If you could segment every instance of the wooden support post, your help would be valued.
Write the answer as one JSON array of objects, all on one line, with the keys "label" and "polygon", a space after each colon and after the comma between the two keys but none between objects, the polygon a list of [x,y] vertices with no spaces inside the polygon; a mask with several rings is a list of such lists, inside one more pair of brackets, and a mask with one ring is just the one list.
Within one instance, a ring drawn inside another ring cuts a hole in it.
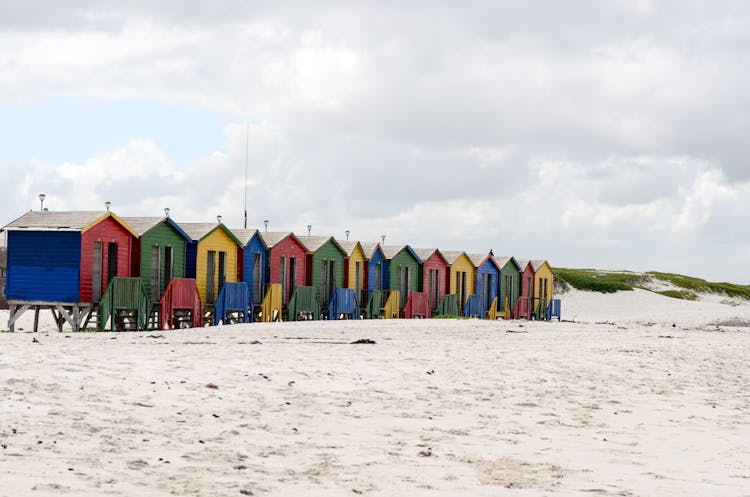
[{"label": "wooden support post", "polygon": [[68,313],[63,307],[63,306],[58,304],[56,307],[58,311],[64,318],[66,320],[73,330],[76,330],[76,325],[72,318]]},{"label": "wooden support post", "polygon": [[34,308],[35,313],[34,318],[34,323],[33,330],[35,333],[38,332],[39,316],[39,309],[40,311],[39,305],[35,305]]},{"label": "wooden support post", "polygon": [[11,332],[15,332],[14,327],[15,329],[13,322],[11,321],[15,313],[16,308],[16,304],[9,304],[9,317],[8,324],[10,333]]},{"label": "wooden support post", "polygon": [[76,332],[80,331],[81,316],[79,311],[79,307],[75,304],[73,307],[73,320],[75,324],[72,331]]}]

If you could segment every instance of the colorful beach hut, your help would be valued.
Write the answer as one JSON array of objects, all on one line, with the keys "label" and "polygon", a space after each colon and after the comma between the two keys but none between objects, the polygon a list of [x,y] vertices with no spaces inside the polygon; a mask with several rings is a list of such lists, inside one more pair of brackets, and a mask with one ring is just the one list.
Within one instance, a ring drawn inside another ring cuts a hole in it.
[{"label": "colorful beach hut", "polygon": [[464,306],[467,300],[469,295],[473,293],[475,282],[475,271],[474,264],[465,252],[459,251],[440,251],[447,262],[449,267],[448,278],[448,286],[449,294],[455,294],[458,298],[459,313],[463,313]]},{"label": "colorful beach hut", "polygon": [[533,294],[534,298],[533,305],[533,311],[536,319],[543,319],[545,315],[548,306],[553,297],[553,275],[551,267],[546,260],[532,260],[531,265],[534,272],[534,287]]},{"label": "colorful beach hut", "polygon": [[439,304],[447,293],[448,270],[449,268],[448,263],[438,249],[434,248],[413,249],[418,257],[423,261],[420,267],[420,271],[421,291],[427,294],[431,312],[435,313]]},{"label": "colorful beach hut", "polygon": [[339,245],[345,252],[344,269],[344,286],[349,289],[353,289],[360,306],[365,302],[366,292],[365,282],[366,268],[366,260],[364,251],[360,242],[356,241],[340,240],[336,240]]},{"label": "colorful beach hut", "polygon": [[204,223],[179,223],[180,228],[192,239],[186,248],[186,265],[185,274],[187,278],[195,278],[201,299],[205,306],[213,306],[221,288],[225,282],[238,282],[238,261],[241,244],[231,231],[222,224]]},{"label": "colorful beach hut", "polygon": [[[259,238],[263,248],[263,254],[260,253],[260,246],[251,241],[251,251],[244,254],[246,259],[250,254],[254,260],[252,268],[254,292],[261,289],[264,297],[266,292],[255,277],[265,272],[264,279],[269,285],[280,284],[282,308],[288,306],[290,297],[295,288],[304,286],[307,273],[307,267],[306,248],[292,232],[258,232]],[[263,271],[258,267],[263,266]]]},{"label": "colorful beach hut", "polygon": [[384,272],[383,268],[385,259],[380,243],[360,242],[364,252],[366,263],[365,286],[368,291],[368,296],[372,290],[382,291],[385,287],[384,282]]},{"label": "colorful beach hut", "polygon": [[499,300],[498,301],[498,310],[505,319],[510,319],[513,314],[513,310],[520,295],[521,279],[522,270],[518,262],[514,257],[497,257],[496,259],[500,268],[498,291]]},{"label": "colorful beach hut", "polygon": [[333,237],[311,236],[298,236],[299,241],[303,244],[307,253],[307,266],[306,285],[318,288],[320,304],[323,309],[327,309],[334,289],[344,287],[344,264],[346,252]]},{"label": "colorful beach hut", "polygon": [[469,257],[473,264],[475,269],[475,294],[480,297],[481,307],[485,312],[492,310],[497,310],[497,294],[500,269],[499,265],[491,254],[469,254]]},{"label": "colorful beach hut", "polygon": [[534,271],[533,266],[530,261],[519,259],[518,262],[521,272],[520,295],[515,305],[513,315],[514,319],[521,319],[519,318],[531,319],[533,310],[534,286]]},{"label": "colorful beach hut", "polygon": [[35,330],[38,323],[38,314],[41,309],[50,309],[60,331],[65,321],[77,332],[99,300],[110,281],[117,276],[132,276],[132,250],[138,234],[113,212],[55,212],[42,212],[28,212],[2,228],[8,232],[8,241],[6,295],[10,309],[9,328],[13,331],[15,322],[27,309],[35,309]]},{"label": "colorful beach hut", "polygon": [[190,236],[186,233],[169,217],[122,217],[124,221],[138,234],[139,238],[135,241],[132,253],[133,276],[141,278],[145,290],[152,303],[158,303],[169,282],[174,278],[183,278],[185,274],[185,260],[187,244],[191,241]]},{"label": "colorful beach hut", "polygon": [[237,259],[240,264],[240,280],[248,285],[249,298],[254,310],[259,308],[262,302],[264,295],[264,289],[268,282],[268,250],[263,241],[258,230],[252,229],[231,229],[232,232],[239,241],[241,245],[241,256]]},{"label": "colorful beach hut", "polygon": [[399,308],[403,309],[408,299],[411,292],[418,292],[420,283],[419,278],[419,271],[422,260],[409,245],[397,245],[395,246],[383,246],[382,248],[385,259],[385,272],[387,280],[386,285],[388,289],[399,291]]}]

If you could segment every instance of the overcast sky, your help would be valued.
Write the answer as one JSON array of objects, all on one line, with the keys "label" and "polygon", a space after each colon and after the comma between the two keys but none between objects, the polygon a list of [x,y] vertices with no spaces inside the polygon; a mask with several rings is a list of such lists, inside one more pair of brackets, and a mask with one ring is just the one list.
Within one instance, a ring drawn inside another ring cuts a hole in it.
[{"label": "overcast sky", "polygon": [[248,224],[258,228],[268,218],[271,230],[293,230],[341,236],[349,228],[356,239],[398,243],[547,259],[555,266],[671,271],[750,284],[750,59],[750,2],[624,0],[524,2],[350,2],[150,1],[146,2],[92,1],[5,0],[0,6],[0,224],[38,206],[37,193],[45,192],[49,209],[100,210],[107,199],[121,215],[158,215],[169,206],[176,221],[212,221],[220,213],[229,226],[241,226],[247,127],[249,122]]}]

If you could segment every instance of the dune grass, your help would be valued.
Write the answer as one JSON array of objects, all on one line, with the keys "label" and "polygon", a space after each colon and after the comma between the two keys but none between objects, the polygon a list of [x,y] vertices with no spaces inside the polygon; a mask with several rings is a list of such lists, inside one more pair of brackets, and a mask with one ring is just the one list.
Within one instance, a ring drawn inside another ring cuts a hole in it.
[{"label": "dune grass", "polygon": [[688,290],[667,290],[663,291],[655,292],[667,297],[684,300],[694,301],[698,299],[698,295]]},{"label": "dune grass", "polygon": [[750,286],[746,286],[723,282],[709,282],[703,279],[670,273],[654,272],[646,273],[657,279],[670,282],[677,287],[694,292],[723,294],[729,297],[737,297],[750,300]]},{"label": "dune grass", "polygon": [[624,271],[622,272],[599,271],[592,269],[583,269],[553,268],[554,277],[562,281],[579,290],[585,290],[606,293],[614,293],[618,291],[628,291],[632,290],[639,285],[642,278],[639,274]]}]

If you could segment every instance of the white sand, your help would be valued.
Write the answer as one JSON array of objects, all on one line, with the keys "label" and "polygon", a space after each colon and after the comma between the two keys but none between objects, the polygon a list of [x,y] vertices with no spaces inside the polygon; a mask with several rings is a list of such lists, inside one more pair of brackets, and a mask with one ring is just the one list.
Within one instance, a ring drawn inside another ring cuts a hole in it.
[{"label": "white sand", "polygon": [[[1,333],[0,347],[0,495],[150,495],[262,495],[495,496],[499,495],[750,496],[750,328],[701,326],[721,316],[703,316],[691,325],[672,302],[647,319],[655,325],[645,326],[623,319],[627,313],[609,301],[643,296],[566,295],[567,305],[581,315],[587,297],[598,310],[611,304],[613,324],[494,322],[470,320],[391,321],[260,324],[171,332],[129,333]],[[350,345],[358,338],[375,339],[375,345]],[[744,308],[725,306],[740,316]]]}]

